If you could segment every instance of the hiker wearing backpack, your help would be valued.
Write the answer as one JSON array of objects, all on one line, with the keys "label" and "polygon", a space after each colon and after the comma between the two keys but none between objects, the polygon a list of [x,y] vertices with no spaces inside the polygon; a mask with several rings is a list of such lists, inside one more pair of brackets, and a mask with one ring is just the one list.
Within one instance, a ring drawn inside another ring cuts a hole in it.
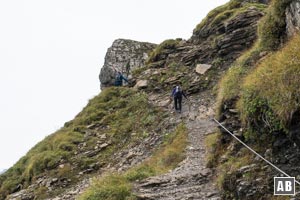
[{"label": "hiker wearing backpack", "polygon": [[124,77],[120,71],[117,71],[116,77],[115,80],[115,86],[122,86],[123,84],[123,80],[127,82],[128,83],[130,82]]},{"label": "hiker wearing backpack", "polygon": [[182,96],[184,96],[188,101],[188,99],[185,93],[181,88],[179,85],[176,85],[173,89],[172,91],[171,98],[173,98],[174,102],[174,106],[176,111],[177,112],[181,113],[182,107]]}]

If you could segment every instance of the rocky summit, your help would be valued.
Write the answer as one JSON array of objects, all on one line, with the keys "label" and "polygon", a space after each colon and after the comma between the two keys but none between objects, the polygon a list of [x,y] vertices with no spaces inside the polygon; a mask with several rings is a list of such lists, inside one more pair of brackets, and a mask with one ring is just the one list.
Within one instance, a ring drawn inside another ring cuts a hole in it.
[{"label": "rocky summit", "polygon": [[[277,197],[273,195],[273,176],[283,176],[280,172],[253,154],[213,120],[215,118],[233,134],[279,168],[299,180],[300,130],[299,82],[300,70],[300,35],[299,0],[233,0],[211,11],[194,29],[190,39],[168,39],[160,44],[154,44],[123,39],[116,39],[108,50],[99,77],[102,91],[99,95],[89,101],[88,105],[72,120],[65,123],[64,127],[50,135],[34,147],[11,168],[0,176],[0,200],[32,200],[36,199],[59,200],[182,200],[231,200],[300,199],[300,194]],[[170,95],[172,88],[179,84],[189,99],[183,99],[183,106],[181,112],[174,110],[174,103]],[[129,84],[119,87],[113,87],[117,70],[129,79]]]},{"label": "rocky summit", "polygon": [[148,53],[153,50],[157,46],[154,44],[144,42],[140,42],[126,39],[118,39],[113,42],[112,46],[108,49],[105,58],[105,62],[101,70],[99,77],[102,88],[114,85],[114,81],[116,73],[116,70],[121,72],[130,77],[132,71],[143,66],[148,57]]}]

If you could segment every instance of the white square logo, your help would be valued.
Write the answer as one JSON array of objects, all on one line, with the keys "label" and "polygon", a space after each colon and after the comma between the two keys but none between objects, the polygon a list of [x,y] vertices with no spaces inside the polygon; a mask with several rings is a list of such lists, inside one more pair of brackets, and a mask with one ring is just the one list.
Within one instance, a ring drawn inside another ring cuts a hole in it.
[{"label": "white square logo", "polygon": [[274,195],[295,195],[295,177],[274,177]]}]

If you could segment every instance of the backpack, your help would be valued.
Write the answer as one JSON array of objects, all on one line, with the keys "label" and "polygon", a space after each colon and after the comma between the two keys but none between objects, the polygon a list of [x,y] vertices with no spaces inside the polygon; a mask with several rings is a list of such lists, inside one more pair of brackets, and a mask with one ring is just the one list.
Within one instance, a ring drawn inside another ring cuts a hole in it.
[{"label": "backpack", "polygon": [[182,91],[180,87],[178,86],[176,86],[174,96],[177,97],[181,97],[182,95]]},{"label": "backpack", "polygon": [[122,81],[121,76],[121,74],[117,73],[115,80],[118,81]]}]

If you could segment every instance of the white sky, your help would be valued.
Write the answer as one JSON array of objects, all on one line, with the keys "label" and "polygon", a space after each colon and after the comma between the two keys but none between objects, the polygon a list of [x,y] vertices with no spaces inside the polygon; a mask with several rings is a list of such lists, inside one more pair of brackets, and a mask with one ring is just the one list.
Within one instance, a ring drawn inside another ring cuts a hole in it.
[{"label": "white sky", "polygon": [[207,1],[193,0],[155,0],[149,1],[141,0],[62,0],[0,0],[0,140],[0,169],[7,168],[11,166],[33,146],[47,135],[52,133],[61,127],[65,122],[70,120],[86,105],[87,101],[99,92],[99,83],[98,76],[107,49],[112,43],[114,39],[123,38],[158,43],[166,39],[175,38],[182,38],[186,39],[190,37],[194,28],[205,16],[210,10],[229,1],[227,0],[211,0]]}]

